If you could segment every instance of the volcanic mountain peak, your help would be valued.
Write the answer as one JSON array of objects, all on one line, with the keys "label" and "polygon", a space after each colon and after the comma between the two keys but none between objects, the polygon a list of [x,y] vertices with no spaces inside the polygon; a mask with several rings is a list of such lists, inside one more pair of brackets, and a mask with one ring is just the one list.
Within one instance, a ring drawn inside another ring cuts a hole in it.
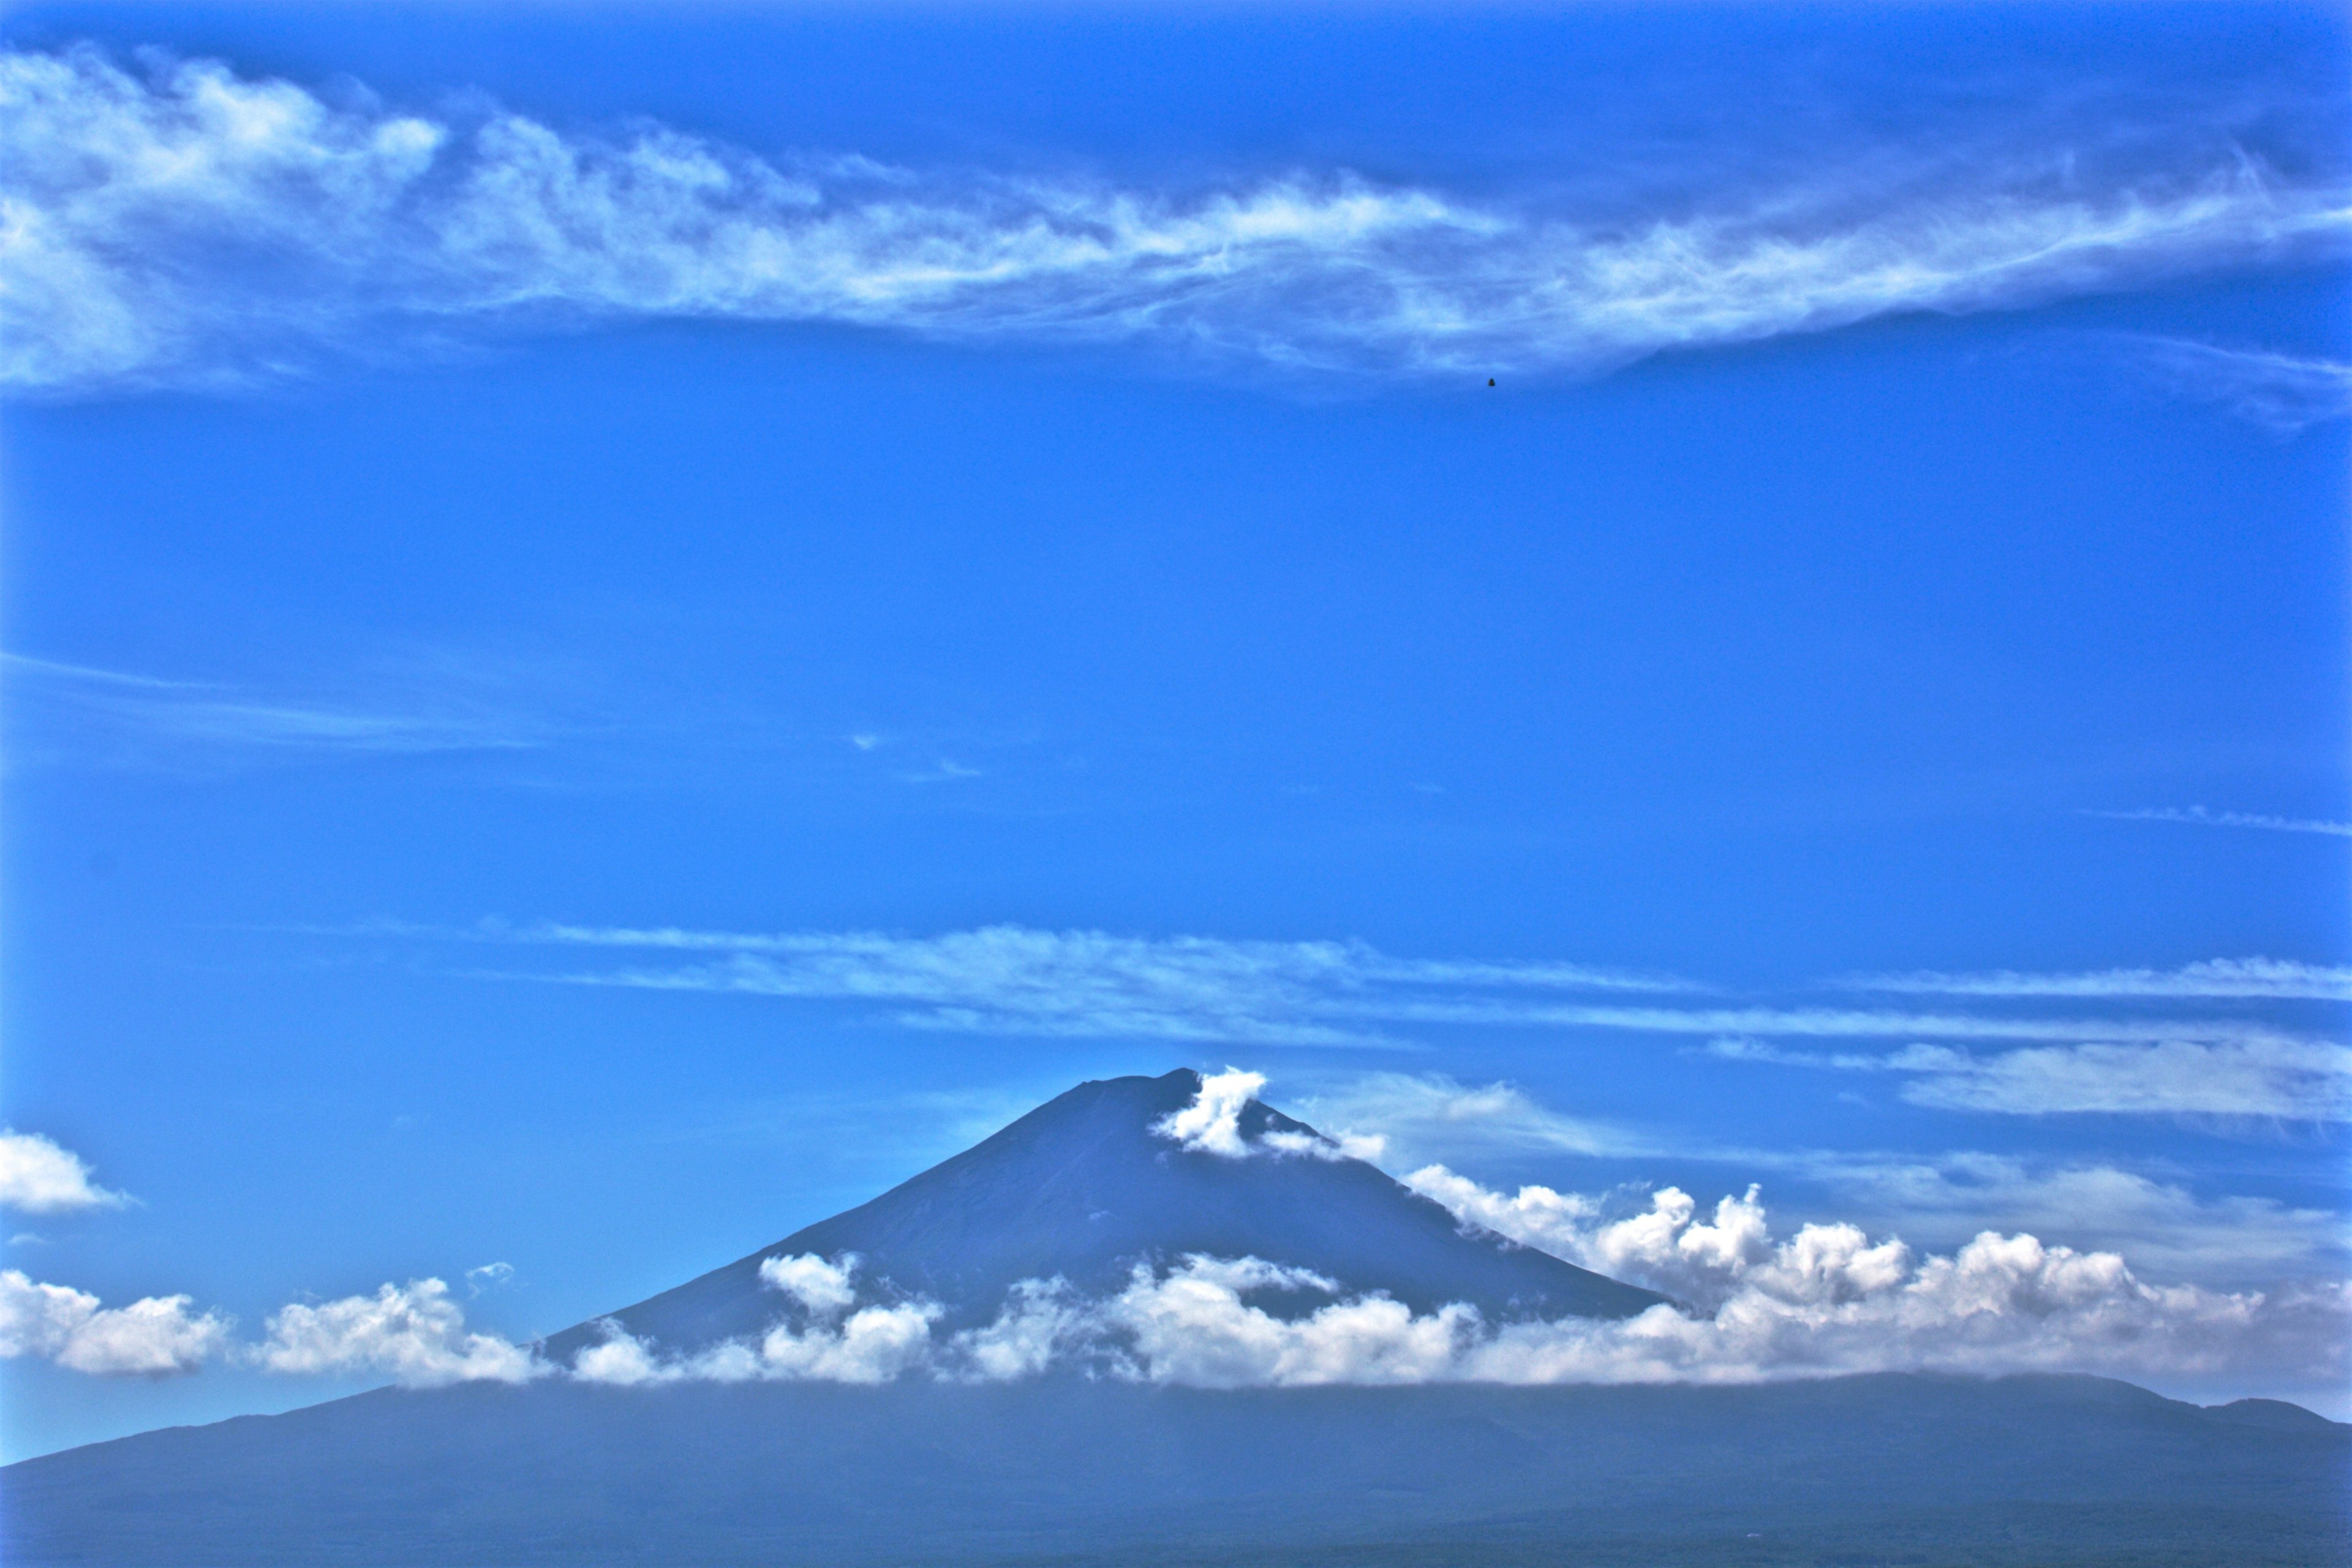
[{"label": "volcanic mountain peak", "polygon": [[[1249,1077],[1178,1070],[1158,1078],[1129,1077],[1082,1083],[968,1150],[866,1203],[610,1317],[633,1337],[682,1352],[761,1331],[780,1304],[761,1279],[762,1265],[776,1258],[857,1256],[862,1282],[940,1303],[946,1326],[982,1324],[995,1316],[1019,1280],[1060,1279],[1086,1295],[1117,1290],[1138,1263],[1159,1265],[1191,1254],[1261,1259],[1324,1275],[1348,1293],[1383,1291],[1419,1311],[1467,1301],[1493,1321],[1569,1316],[1630,1317],[1664,1299],[1472,1228],[1310,1127],[1248,1097]],[[544,1352],[562,1363],[611,1332],[598,1320],[551,1337]]]}]

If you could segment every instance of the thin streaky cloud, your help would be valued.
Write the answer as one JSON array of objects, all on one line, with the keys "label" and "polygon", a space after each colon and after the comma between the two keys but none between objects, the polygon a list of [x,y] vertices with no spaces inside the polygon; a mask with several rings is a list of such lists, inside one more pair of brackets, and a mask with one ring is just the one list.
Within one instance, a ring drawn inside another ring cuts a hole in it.
[{"label": "thin streaky cloud", "polygon": [[15,670],[27,677],[144,690],[207,690],[219,689],[212,683],[166,679],[28,657],[19,654],[0,652],[0,668]]},{"label": "thin streaky cloud", "polygon": [[544,727],[477,705],[446,704],[446,710],[401,711],[373,706],[255,694],[218,682],[177,679],[6,654],[0,660],[23,692],[34,693],[119,740],[139,744],[301,753],[350,752],[383,754],[530,750],[548,742]]},{"label": "thin streaky cloud", "polygon": [[1393,1046],[1411,1042],[1400,1032],[1419,1026],[1556,1028],[1678,1037],[2075,1044],[2312,1045],[2305,1036],[2252,1019],[2028,1016],[1951,1010],[1643,1003],[1606,999],[1610,993],[1701,991],[1685,981],[1558,963],[1395,959],[1356,942],[1243,942],[1195,936],[1151,938],[1002,925],[921,937],[871,931],[770,933],[552,924],[432,928],[380,923],[309,934],[408,937],[422,941],[634,952],[637,959],[613,966],[533,973],[512,968],[468,971],[480,977],[683,992],[727,993],[861,1005],[909,1027],[993,1035],[1155,1038],[1205,1043]]},{"label": "thin streaky cloud", "polygon": [[2287,435],[2315,424],[2352,416],[2352,363],[2257,349],[2231,348],[2186,339],[2119,333],[2112,340],[2126,363],[2177,395],[2213,405],[2239,417]]},{"label": "thin streaky cloud", "polygon": [[1125,938],[1097,931],[1047,932],[1007,925],[932,938],[909,938],[877,932],[737,933],[674,928],[593,927],[547,923],[517,927],[481,927],[469,931],[412,927],[372,928],[520,942],[626,948],[666,948],[798,955],[843,953],[895,954],[919,943],[937,952],[971,951],[982,941],[1025,952],[1147,964],[1190,963],[1252,972],[1312,974],[1333,981],[1644,992],[1685,992],[1704,989],[1696,983],[1671,975],[1560,963],[1398,959],[1355,942],[1246,942],[1202,937]]},{"label": "thin streaky cloud", "polygon": [[2200,961],[2170,970],[2142,968],[2048,973],[2011,971],[1957,974],[1930,972],[1853,977],[1843,983],[1849,989],[1900,994],[1990,997],[2177,998],[2254,998],[2352,1001],[2352,966],[2323,965],[2263,958]]},{"label": "thin streaky cloud", "polygon": [[[1621,193],[1589,213],[1379,183],[1339,170],[1289,172],[1179,189],[1026,174],[891,169],[855,156],[769,158],[658,124],[610,137],[572,135],[503,111],[465,124],[373,107],[334,107],[296,84],[243,76],[221,61],[156,62],[135,75],[93,48],[0,54],[0,143],[11,148],[7,245],[0,247],[1,381],[67,392],[166,384],[237,385],[320,349],[360,351],[411,331],[648,317],[843,323],[960,341],[1143,344],[1300,372],[1452,374],[1507,369],[1592,373],[1663,351],[1819,331],[1900,312],[2005,310],[2199,271],[2340,252],[2352,227],[2345,190],[2273,173],[2242,151],[2156,149],[2131,169],[2061,144],[1952,159],[1947,140],[1850,170],[1822,167],[1767,192],[1738,180],[1694,202]],[[2102,125],[2100,145],[2139,144]]]},{"label": "thin streaky cloud", "polygon": [[2352,837],[2352,822],[2293,817],[2231,811],[2212,811],[2200,805],[2187,807],[2161,807],[2127,810],[2083,810],[2080,815],[2120,821],[2157,822],[2236,828],[2244,828]]},{"label": "thin streaky cloud", "polygon": [[1726,1038],[1711,1044],[1708,1054],[1724,1059],[1832,1070],[1898,1073],[1909,1078],[1899,1092],[1909,1102],[1938,1109],[2028,1115],[2071,1113],[2195,1116],[2336,1122],[2352,1121],[2352,1048],[2333,1043],[2269,1038],[2214,1042],[2176,1039],[2124,1042],[2093,1040],[1982,1054],[1951,1046],[1916,1043],[1885,1053],[1828,1053],[1796,1051],[1750,1039]]}]

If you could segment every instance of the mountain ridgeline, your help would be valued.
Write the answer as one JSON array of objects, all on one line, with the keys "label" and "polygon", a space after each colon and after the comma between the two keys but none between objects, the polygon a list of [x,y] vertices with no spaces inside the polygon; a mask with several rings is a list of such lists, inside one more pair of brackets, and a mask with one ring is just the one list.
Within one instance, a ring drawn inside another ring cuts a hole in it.
[{"label": "mountain ridgeline", "polygon": [[[1154,1128],[1199,1097],[1201,1075],[1185,1068],[1158,1078],[1130,1077],[1082,1083],[971,1148],[870,1201],[655,1297],[548,1337],[541,1353],[562,1364],[608,1334],[607,1321],[667,1352],[686,1352],[760,1331],[780,1309],[758,1270],[772,1257],[857,1255],[868,1291],[888,1287],[942,1304],[945,1328],[973,1326],[995,1316],[1016,1281],[1060,1278],[1087,1296],[1118,1290],[1136,1262],[1170,1263],[1188,1254],[1255,1258],[1321,1273],[1349,1293],[1383,1291],[1419,1312],[1468,1301],[1490,1321],[1573,1316],[1627,1318],[1666,1299],[1461,1224],[1452,1214],[1360,1160],[1258,1152],[1244,1159],[1186,1147]],[[1237,1131],[1244,1146],[1264,1152],[1268,1133],[1328,1143],[1317,1131],[1252,1099],[1240,1110]],[[1266,1300],[1271,1312],[1309,1310],[1318,1300]]]}]

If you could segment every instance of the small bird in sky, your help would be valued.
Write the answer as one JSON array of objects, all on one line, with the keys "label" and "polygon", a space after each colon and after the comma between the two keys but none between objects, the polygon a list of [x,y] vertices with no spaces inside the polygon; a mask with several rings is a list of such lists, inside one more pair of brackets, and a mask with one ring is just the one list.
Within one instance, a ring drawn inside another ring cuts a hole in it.
[{"label": "small bird in sky", "polygon": [[1495,379],[1490,377],[1486,384],[1490,387],[1493,387],[1496,384]]}]

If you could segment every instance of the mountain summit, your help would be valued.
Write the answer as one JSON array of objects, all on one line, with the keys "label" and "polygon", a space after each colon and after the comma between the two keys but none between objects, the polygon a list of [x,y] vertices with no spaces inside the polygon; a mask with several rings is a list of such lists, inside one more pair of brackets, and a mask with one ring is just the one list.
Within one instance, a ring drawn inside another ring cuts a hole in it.
[{"label": "mountain summit", "polygon": [[[1202,1075],[1185,1068],[1155,1079],[1138,1076],[1082,1083],[973,1147],[868,1202],[609,1317],[631,1335],[678,1352],[761,1331],[777,1309],[759,1273],[768,1258],[856,1254],[862,1281],[941,1303],[949,1325],[982,1324],[995,1315],[1017,1280],[1061,1279],[1086,1294],[1118,1290],[1137,1263],[1171,1263],[1188,1254],[1255,1258],[1325,1275],[1347,1293],[1382,1291],[1421,1312],[1462,1300],[1493,1321],[1569,1316],[1626,1318],[1665,1299],[1473,1228],[1311,1128],[1252,1099],[1220,1105],[1204,1097]],[[608,1333],[601,1319],[551,1336],[543,1353],[562,1363]]]}]

